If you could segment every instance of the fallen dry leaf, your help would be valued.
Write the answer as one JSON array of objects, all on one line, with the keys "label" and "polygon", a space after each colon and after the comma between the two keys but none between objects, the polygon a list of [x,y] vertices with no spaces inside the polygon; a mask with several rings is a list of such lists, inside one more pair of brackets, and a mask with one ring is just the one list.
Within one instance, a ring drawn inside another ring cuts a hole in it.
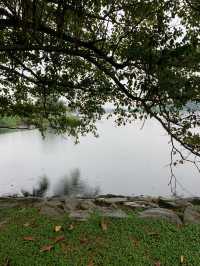
[{"label": "fallen dry leaf", "polygon": [[53,245],[47,245],[43,246],[40,250],[40,252],[47,252],[51,251],[51,250],[53,247]]},{"label": "fallen dry leaf", "polygon": [[61,231],[62,227],[63,226],[57,225],[54,227],[54,231],[57,232]]},{"label": "fallen dry leaf", "polygon": [[103,231],[107,231],[108,227],[107,223],[106,222],[102,220],[101,223],[101,227]]},{"label": "fallen dry leaf", "polygon": [[25,227],[29,227],[30,226],[30,222],[29,224],[28,222],[23,225]]},{"label": "fallen dry leaf", "polygon": [[36,227],[37,226],[36,221],[35,219],[32,220],[27,222],[22,225],[25,227]]},{"label": "fallen dry leaf", "polygon": [[69,230],[73,230],[74,229],[74,225],[72,224],[70,224],[68,228]]},{"label": "fallen dry leaf", "polygon": [[36,239],[34,237],[30,236],[26,236],[22,238],[26,241],[34,241]]},{"label": "fallen dry leaf", "polygon": [[93,260],[90,260],[87,266],[94,266]]},{"label": "fallen dry leaf", "polygon": [[54,239],[54,243],[57,243],[62,241],[66,239],[65,238],[63,234],[62,236],[59,236]]},{"label": "fallen dry leaf", "polygon": [[89,242],[89,240],[85,237],[80,238],[79,240],[81,244],[85,244]]},{"label": "fallen dry leaf", "polygon": [[161,265],[160,261],[156,261],[158,262],[155,262],[155,266],[161,266]]},{"label": "fallen dry leaf", "polygon": [[185,258],[182,254],[180,257],[180,262],[182,265],[185,261]]}]

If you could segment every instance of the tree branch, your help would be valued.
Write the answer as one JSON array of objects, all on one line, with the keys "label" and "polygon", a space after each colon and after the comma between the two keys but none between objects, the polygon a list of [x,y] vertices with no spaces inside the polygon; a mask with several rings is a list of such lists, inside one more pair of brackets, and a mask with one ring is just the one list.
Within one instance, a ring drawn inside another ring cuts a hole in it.
[{"label": "tree branch", "polygon": [[23,78],[30,82],[38,85],[38,82],[37,82],[33,79],[32,78],[25,75],[21,73],[20,73],[14,69],[12,69],[3,65],[0,65],[0,69],[4,71],[8,72],[12,74],[14,73],[15,74],[18,76]]},{"label": "tree branch", "polygon": [[[191,0],[185,0],[186,2],[189,6],[191,8],[196,11],[200,12],[200,5],[199,8],[195,7],[190,1]],[[197,1],[198,1],[199,0],[197,0]]]}]

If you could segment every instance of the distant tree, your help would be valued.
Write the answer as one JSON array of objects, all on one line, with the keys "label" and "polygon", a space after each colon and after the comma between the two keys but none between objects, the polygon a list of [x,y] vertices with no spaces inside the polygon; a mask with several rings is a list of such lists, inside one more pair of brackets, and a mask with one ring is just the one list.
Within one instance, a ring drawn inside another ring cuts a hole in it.
[{"label": "distant tree", "polygon": [[36,124],[42,123],[43,119],[48,120],[60,132],[64,132],[66,128],[62,109],[53,107],[52,99],[56,101],[63,97],[70,109],[79,112],[82,122],[77,128],[77,134],[91,131],[95,131],[95,121],[101,118],[104,113],[102,106],[108,102],[112,102],[115,109],[116,120],[118,124],[124,124],[129,121],[151,117],[158,121],[170,136],[173,148],[172,154],[181,152],[176,148],[176,141],[188,151],[199,158],[200,154],[200,137],[199,133],[200,119],[199,112],[185,107],[188,102],[200,103],[200,76],[199,72],[200,64],[200,49],[199,42],[200,16],[199,5],[197,1],[181,0],[84,0],[77,1],[69,0],[0,0],[0,6],[0,115],[15,115],[32,118],[39,118]]}]

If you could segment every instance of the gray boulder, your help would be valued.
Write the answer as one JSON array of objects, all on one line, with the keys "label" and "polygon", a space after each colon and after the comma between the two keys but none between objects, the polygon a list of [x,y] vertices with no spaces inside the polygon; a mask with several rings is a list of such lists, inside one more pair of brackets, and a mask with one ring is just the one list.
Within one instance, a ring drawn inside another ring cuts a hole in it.
[{"label": "gray boulder", "polygon": [[[116,209],[104,207],[99,207],[96,209],[101,217],[116,218],[125,218],[129,216],[123,211],[119,209]],[[94,210],[74,210],[69,213],[69,217],[76,220],[81,221],[85,221],[89,218],[92,213],[94,213]]]},{"label": "gray boulder", "polygon": [[136,200],[138,201],[130,201],[124,202],[124,206],[128,207],[135,210],[139,209],[143,209],[156,208],[159,206],[155,203],[141,200],[142,201]]},{"label": "gray boulder", "polygon": [[158,203],[161,208],[165,208],[175,210],[180,210],[185,208],[190,205],[192,204],[190,203],[185,199],[180,199],[176,198],[176,199],[171,198],[173,199],[161,197],[158,199]]},{"label": "gray boulder", "polygon": [[87,210],[74,210],[69,213],[69,218],[80,221],[87,221],[91,214],[91,212]]},{"label": "gray boulder", "polygon": [[123,203],[127,201],[127,197],[112,197],[108,198],[100,197],[98,198],[97,199],[96,197],[95,202],[100,205],[104,205],[104,204],[106,205],[119,204]]},{"label": "gray boulder", "polygon": [[55,199],[51,200],[45,201],[42,203],[50,207],[55,208],[64,209],[64,203],[58,199]]},{"label": "gray boulder", "polygon": [[57,206],[49,205],[51,204],[47,204],[43,203],[45,204],[41,204],[41,206],[38,206],[40,213],[47,216],[54,218],[56,218],[64,215],[64,213],[65,213],[63,209]]},{"label": "gray boulder", "polygon": [[134,210],[141,209],[147,209],[146,205],[143,203],[131,202],[127,201],[129,202],[125,202],[124,205],[125,206]]},{"label": "gray boulder", "polygon": [[120,209],[109,208],[103,207],[99,209],[99,212],[102,217],[117,218],[127,218],[128,216],[125,212]]},{"label": "gray boulder", "polygon": [[184,214],[183,220],[185,224],[200,224],[200,209],[195,207],[196,206],[189,206],[185,209]]},{"label": "gray boulder", "polygon": [[64,208],[66,212],[75,210],[76,208],[77,210],[77,206],[80,204],[81,200],[77,198],[71,198],[73,197],[69,198],[71,197],[66,197],[65,199]]},{"label": "gray boulder", "polygon": [[21,208],[22,207],[33,207],[35,203],[43,202],[41,198],[31,197],[1,197],[0,200],[0,209],[16,208],[17,207]]},{"label": "gray boulder", "polygon": [[93,200],[79,200],[81,201],[77,204],[76,209],[85,210],[93,210],[97,207],[96,206],[93,202]]},{"label": "gray boulder", "polygon": [[175,224],[180,225],[182,224],[182,222],[178,216],[177,214],[176,214],[171,210],[166,209],[162,208],[152,208],[154,209],[149,209],[144,211],[140,213],[139,212],[139,217],[144,218],[162,219]]},{"label": "gray boulder", "polygon": [[71,198],[66,198],[65,200],[64,207],[65,211],[82,210],[86,210],[95,209],[95,204],[93,203],[93,199],[89,199],[85,200],[87,199]]}]

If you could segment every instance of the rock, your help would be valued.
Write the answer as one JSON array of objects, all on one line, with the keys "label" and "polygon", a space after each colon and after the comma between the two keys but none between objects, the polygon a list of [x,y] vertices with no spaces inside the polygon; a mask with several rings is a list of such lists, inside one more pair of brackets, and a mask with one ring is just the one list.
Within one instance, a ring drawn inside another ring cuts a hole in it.
[{"label": "rock", "polygon": [[63,213],[64,211],[64,203],[63,203],[58,199],[53,198],[51,199],[44,199],[43,202],[37,202],[33,204],[33,207],[41,209],[49,207],[49,208],[54,209],[62,210]]},{"label": "rock", "polygon": [[149,209],[144,211],[139,214],[139,217],[144,218],[148,218],[161,219],[174,223],[178,225],[182,224],[182,222],[178,216],[171,210],[166,209],[162,208],[152,208],[154,209]]},{"label": "rock", "polygon": [[158,200],[158,203],[161,208],[175,209],[181,209],[185,208],[191,204],[187,200],[183,199],[172,199],[160,197]]},{"label": "rock", "polygon": [[41,214],[51,217],[55,218],[58,217],[63,216],[65,212],[64,211],[64,210],[58,207],[47,205],[49,204],[42,204],[39,209]]},{"label": "rock", "polygon": [[184,213],[183,220],[185,224],[199,224],[200,222],[200,212],[199,208],[197,208],[194,206],[189,206],[185,209]]},{"label": "rock", "polygon": [[[116,218],[125,218],[129,216],[126,213],[119,209],[108,208],[104,207],[99,207],[98,210],[99,215],[103,217]],[[70,218],[81,221],[86,221],[94,211],[88,210],[74,210],[76,211],[71,211],[69,215]]]},{"label": "rock", "polygon": [[0,211],[2,209],[6,209],[20,207],[19,203],[15,201],[0,201]]},{"label": "rock", "polygon": [[179,204],[180,209],[181,207],[184,208],[185,208],[189,206],[193,206],[192,203],[189,202],[185,199],[179,199],[175,200],[175,202],[178,206]]},{"label": "rock", "polygon": [[89,216],[90,218],[91,213],[90,211],[82,210],[77,210],[75,211],[71,211],[69,214],[69,218],[74,219],[80,221],[84,221],[88,220]]},{"label": "rock", "polygon": [[99,212],[102,217],[118,218],[127,218],[128,216],[125,212],[119,209],[116,209],[103,207],[99,209]]},{"label": "rock", "polygon": [[62,196],[51,196],[53,197],[49,197],[45,198],[47,202],[55,201],[59,202],[58,201],[62,203],[65,203],[66,197]]},{"label": "rock", "polygon": [[69,197],[65,198],[64,207],[65,211],[72,211],[77,209],[77,207],[79,204],[81,200],[76,198],[67,198]]},{"label": "rock", "polygon": [[0,198],[0,209],[5,208],[24,207],[28,206],[32,207],[35,203],[42,202],[43,200],[44,199],[33,197],[4,197]]},{"label": "rock", "polygon": [[80,210],[86,210],[95,209],[96,207],[96,206],[93,201],[92,199],[87,199],[89,200],[84,199],[72,198],[66,198],[65,201],[64,205],[64,209],[67,211]]},{"label": "rock", "polygon": [[157,199],[159,199],[154,197],[149,196],[145,196],[141,195],[143,196],[136,196],[128,197],[128,201],[135,201],[133,202],[137,201],[141,201],[151,203],[157,203]]},{"label": "rock", "polygon": [[45,204],[50,207],[54,208],[58,208],[64,210],[64,203],[62,202],[58,199],[52,199],[54,200],[46,201],[45,200]]},{"label": "rock", "polygon": [[40,201],[40,203],[44,201],[44,199],[40,197],[21,197],[17,198],[13,198],[13,200],[15,200],[20,204],[29,205],[30,203],[30,205],[35,203],[37,202],[39,203]]},{"label": "rock", "polygon": [[97,204],[101,205],[105,204],[103,205],[107,205],[118,204],[123,203],[127,201],[127,198],[125,197],[112,197],[110,198],[96,198],[95,201]]},{"label": "rock", "polygon": [[135,210],[138,209],[144,209],[155,208],[159,207],[158,204],[152,202],[148,202],[141,200],[142,201],[137,200],[139,201],[130,201],[124,202],[124,206],[128,207]]},{"label": "rock", "polygon": [[92,200],[80,200],[76,207],[76,209],[85,210],[91,210],[96,208],[96,206],[93,202]]},{"label": "rock", "polygon": [[124,205],[125,206],[135,210],[138,209],[147,209],[148,208],[145,204],[141,203],[131,202],[125,202]]}]

